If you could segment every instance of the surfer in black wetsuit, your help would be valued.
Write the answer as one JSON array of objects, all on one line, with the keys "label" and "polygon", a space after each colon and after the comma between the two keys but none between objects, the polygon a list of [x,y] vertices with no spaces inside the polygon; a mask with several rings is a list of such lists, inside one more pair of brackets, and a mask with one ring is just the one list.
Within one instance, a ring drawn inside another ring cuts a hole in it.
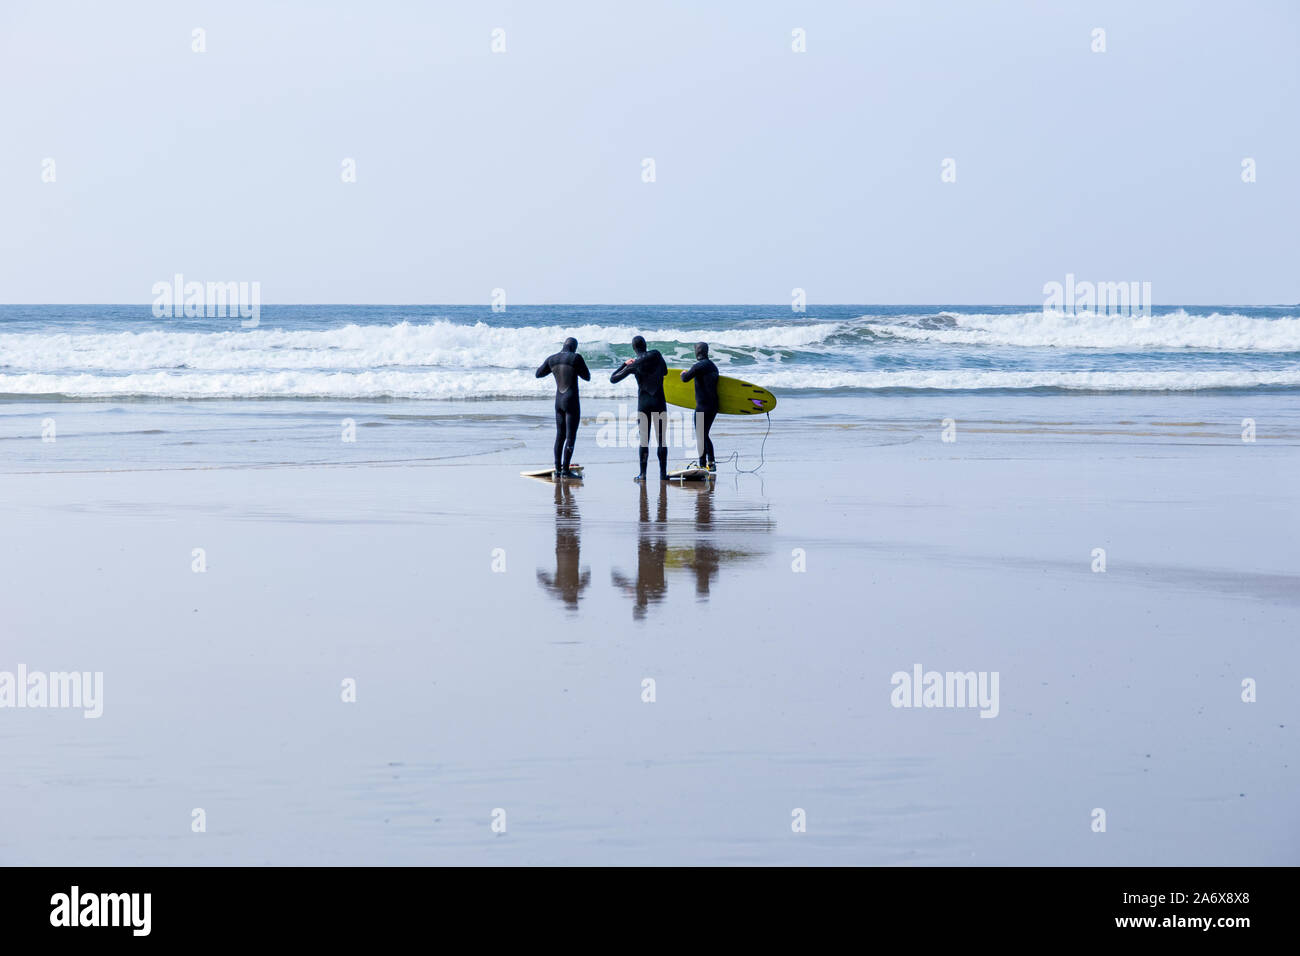
[{"label": "surfer in black wetsuit", "polygon": [[683,382],[694,381],[696,410],[697,449],[699,453],[699,466],[712,471],[717,470],[713,444],[708,434],[719,410],[718,387],[719,372],[716,365],[708,358],[708,343],[700,342],[695,345],[696,363],[689,369],[682,372],[680,377]]},{"label": "surfer in black wetsuit", "polygon": [[666,401],[663,384],[668,368],[659,350],[648,350],[643,336],[637,335],[632,340],[635,357],[627,360],[611,374],[610,382],[616,383],[633,374],[638,384],[639,473],[634,480],[646,481],[650,433],[653,424],[656,438],[660,481],[667,481],[667,444],[665,432]]},{"label": "surfer in black wetsuit", "polygon": [[556,383],[555,412],[557,432],[554,447],[556,478],[576,477],[569,470],[580,419],[580,405],[577,378],[590,381],[590,372],[583,358],[577,351],[577,339],[570,337],[565,340],[562,350],[548,357],[537,370],[536,377],[541,379],[553,373]]}]

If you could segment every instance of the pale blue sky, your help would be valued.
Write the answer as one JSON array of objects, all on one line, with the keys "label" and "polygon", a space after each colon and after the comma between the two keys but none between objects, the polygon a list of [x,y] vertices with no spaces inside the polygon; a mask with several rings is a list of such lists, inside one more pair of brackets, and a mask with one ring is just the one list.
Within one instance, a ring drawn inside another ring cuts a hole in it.
[{"label": "pale blue sky", "polygon": [[[1293,2],[788,2],[681,3],[543,2],[77,2],[4,0],[0,27],[0,302],[147,302],[157,280],[260,281],[264,302],[484,303],[497,286],[515,303],[787,303],[796,285],[815,303],[1036,303],[1049,280],[1151,281],[1156,304],[1300,302],[1300,5]],[[356,158],[358,182],[340,182],[343,158]],[[957,183],[939,181],[943,158],[957,160]],[[192,28],[206,29],[207,53],[191,53]],[[1091,53],[1092,28],[1106,29],[1107,53]],[[506,29],[507,54],[489,50],[494,27]],[[1258,182],[1241,182],[1242,158],[1256,159]],[[656,159],[657,183],[641,182],[642,158]],[[807,30],[807,53],[791,52],[793,28]],[[55,159],[56,183],[41,182],[43,159]]]}]

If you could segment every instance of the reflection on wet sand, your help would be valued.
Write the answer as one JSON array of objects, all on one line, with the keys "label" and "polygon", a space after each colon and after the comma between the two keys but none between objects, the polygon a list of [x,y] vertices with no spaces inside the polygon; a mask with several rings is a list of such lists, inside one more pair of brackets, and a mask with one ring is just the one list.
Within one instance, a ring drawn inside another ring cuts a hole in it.
[{"label": "reflection on wet sand", "polygon": [[[669,557],[670,567],[685,567],[693,570],[696,578],[696,594],[698,599],[707,599],[711,582],[716,578],[724,554],[706,538],[696,541],[693,546],[670,549]],[[680,484],[681,489],[695,493],[695,527],[698,532],[708,533],[712,527],[713,511],[714,481],[700,483]]]},{"label": "reflection on wet sand", "polygon": [[660,601],[666,592],[665,568],[667,511],[667,495],[665,485],[660,482],[655,520],[651,521],[647,481],[640,484],[640,505],[637,552],[637,574],[634,582],[617,570],[611,570],[612,583],[633,598],[633,616],[636,621],[644,619],[648,605]]},{"label": "reflection on wet sand", "polygon": [[[640,485],[640,518],[638,527],[637,570],[635,581],[616,569],[611,572],[612,582],[633,600],[633,619],[644,620],[649,606],[663,600],[667,592],[667,569],[693,572],[697,600],[707,600],[713,583],[719,575],[724,564],[742,564],[757,557],[762,553],[749,548],[724,546],[726,534],[770,532],[775,525],[767,515],[766,505],[754,506],[730,497],[724,514],[715,514],[716,482],[686,483],[659,484],[655,518],[651,520],[649,492],[645,484]],[[694,496],[694,526],[670,524],[668,520],[668,495]],[[691,538],[690,543],[670,544],[672,538]]]},{"label": "reflection on wet sand", "polygon": [[590,569],[580,570],[580,517],[577,501],[571,485],[564,481],[556,481],[554,497],[556,513],[555,522],[556,538],[555,553],[556,571],[551,574],[539,568],[537,572],[537,580],[544,590],[561,600],[571,610],[576,610],[582,593],[590,583]]}]

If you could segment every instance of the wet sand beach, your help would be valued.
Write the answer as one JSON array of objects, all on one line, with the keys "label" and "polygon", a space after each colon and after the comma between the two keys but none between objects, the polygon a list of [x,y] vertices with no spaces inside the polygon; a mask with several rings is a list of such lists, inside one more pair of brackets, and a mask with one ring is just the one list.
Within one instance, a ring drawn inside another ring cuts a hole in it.
[{"label": "wet sand beach", "polygon": [[[1283,396],[942,396],[785,402],[753,476],[726,465],[712,486],[635,485],[635,449],[595,447],[595,400],[578,443],[586,481],[561,485],[517,476],[548,461],[551,431],[535,403],[31,403],[2,405],[0,511],[10,545],[0,556],[5,608],[2,670],[103,672],[103,716],[88,720],[75,708],[0,711],[6,770],[0,781],[0,861],[11,864],[212,863],[1294,864],[1300,860],[1295,722],[1300,518],[1294,487],[1300,432]],[[970,706],[894,707],[894,674],[922,671],[998,674],[996,717]],[[757,466],[763,422],[720,422],[718,453]],[[40,442],[40,421],[52,414],[61,422],[57,443]],[[340,443],[338,421],[354,417],[359,440]],[[1241,441],[1241,418],[1260,420],[1256,442]],[[1242,702],[1244,679],[1257,681],[1258,701]],[[1106,832],[1091,829],[1095,808],[1106,810]],[[204,810],[206,832],[192,832],[194,809]]]}]

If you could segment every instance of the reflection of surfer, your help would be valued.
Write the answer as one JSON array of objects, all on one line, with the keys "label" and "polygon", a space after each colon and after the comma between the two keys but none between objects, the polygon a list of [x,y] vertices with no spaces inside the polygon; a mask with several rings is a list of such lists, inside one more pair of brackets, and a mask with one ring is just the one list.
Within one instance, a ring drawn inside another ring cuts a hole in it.
[{"label": "reflection of surfer", "polygon": [[577,378],[590,381],[591,376],[585,361],[577,351],[577,339],[570,337],[564,341],[562,350],[548,357],[537,370],[536,377],[541,378],[554,374],[556,383],[555,414],[557,431],[554,447],[554,463],[557,478],[577,477],[569,470],[580,419],[580,405]]},{"label": "reflection of surfer", "polygon": [[642,483],[640,490],[640,525],[638,536],[636,581],[632,581],[615,569],[611,571],[612,583],[633,598],[633,620],[644,620],[648,604],[659,602],[666,593],[665,562],[667,555],[667,547],[663,532],[667,519],[666,485],[660,484],[655,527],[651,524],[647,487]]},{"label": "reflection of surfer", "polygon": [[698,462],[700,467],[717,470],[714,449],[709,433],[719,410],[718,385],[719,373],[717,367],[708,357],[708,343],[700,342],[695,345],[696,364],[681,373],[681,382],[694,382],[695,396]]},{"label": "reflection of surfer", "polygon": [[706,482],[696,495],[695,529],[698,536],[695,543],[693,566],[696,578],[696,591],[697,599],[704,599],[709,595],[711,583],[718,577],[722,561],[723,553],[712,542],[712,496],[714,491],[712,482]]},{"label": "reflection of surfer", "polygon": [[667,407],[663,384],[668,368],[659,350],[647,350],[645,339],[638,334],[632,341],[635,357],[627,360],[613,372],[610,379],[611,383],[617,383],[631,374],[635,376],[638,386],[639,464],[639,474],[635,480],[644,481],[646,477],[651,426],[655,429],[660,480],[667,480],[667,444],[665,432],[665,420]]},{"label": "reflection of surfer", "polygon": [[580,570],[580,520],[576,500],[570,485],[558,481],[555,486],[556,528],[556,541],[555,548],[556,572],[552,575],[538,568],[537,579],[543,588],[557,597],[570,609],[577,610],[580,595],[590,582],[590,570]]}]

